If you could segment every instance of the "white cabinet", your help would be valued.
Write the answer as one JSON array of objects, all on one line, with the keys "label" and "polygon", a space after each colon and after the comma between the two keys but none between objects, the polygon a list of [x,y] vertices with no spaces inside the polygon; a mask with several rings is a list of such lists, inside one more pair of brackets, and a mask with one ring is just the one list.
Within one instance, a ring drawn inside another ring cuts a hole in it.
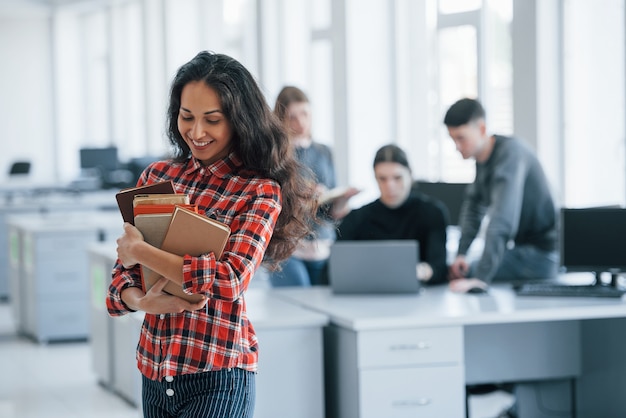
[{"label": "white cabinet", "polygon": [[114,358],[113,361],[113,373],[112,390],[121,397],[136,407],[141,408],[141,389],[142,391],[141,374],[137,366],[136,353],[136,349],[139,339],[144,316],[144,312],[134,312],[124,316],[113,318],[113,328],[112,337]]},{"label": "white cabinet", "polygon": [[427,328],[408,328],[404,329],[355,331],[333,325],[327,328],[326,352],[327,394],[329,401],[327,410],[329,418],[354,418],[463,417],[465,413],[464,393],[463,328],[458,326]]},{"label": "white cabinet", "polygon": [[9,218],[18,215],[31,214],[41,216],[48,214],[57,214],[103,210],[117,211],[115,196],[116,190],[105,190],[79,193],[59,190],[29,189],[29,185],[24,185],[16,189],[16,196],[0,200],[0,270],[0,286],[0,300],[5,298],[13,300],[16,296],[13,287],[10,282],[12,264],[11,255],[15,249],[15,242],[12,237],[8,223]]},{"label": "white cabinet", "polygon": [[25,290],[20,302],[25,306],[24,332],[40,342],[67,339],[82,339],[88,337],[89,323],[89,296],[88,266],[85,248],[92,242],[98,241],[95,229],[80,231],[66,231],[62,236],[58,233],[26,231],[23,237],[23,256]]},{"label": "white cabinet", "polygon": [[93,369],[99,382],[103,387],[110,388],[113,382],[113,341],[112,336],[114,319],[108,315],[106,304],[106,296],[108,287],[111,281],[111,274],[116,257],[116,246],[113,241],[98,243],[92,243],[88,248],[90,284],[90,340]]},{"label": "white cabinet", "polygon": [[16,326],[17,333],[24,333],[25,323],[25,310],[26,306],[20,302],[25,290],[25,283],[21,278],[23,277],[22,247],[22,236],[21,229],[15,225],[7,226],[8,246],[7,244],[8,265],[8,287],[11,295],[11,310]]},{"label": "white cabinet", "polygon": [[464,395],[464,386],[453,383],[463,381],[463,367],[457,366],[406,367],[383,369],[368,369],[360,371],[360,388],[361,394],[359,406],[361,418],[379,418],[383,417],[398,418],[429,417],[433,418],[450,417],[464,417],[464,408],[452,399],[461,399]]},{"label": "white cabinet", "polygon": [[90,244],[108,238],[112,239],[120,235],[122,230],[122,221],[119,213],[109,212],[86,211],[63,214],[35,214],[13,215],[7,221],[10,232],[11,250],[19,253],[11,255],[11,282],[15,295],[12,300],[16,317],[18,331],[40,342],[59,340],[84,339],[89,338],[90,324],[90,285],[89,266],[87,249]]},{"label": "white cabinet", "polygon": [[106,298],[116,257],[116,242],[92,243],[88,249],[89,255],[91,291],[90,306],[91,315],[90,328],[90,341],[92,349],[92,367],[100,383],[106,388],[115,393],[137,408],[141,417],[141,375],[137,367],[136,352],[144,316],[144,312],[134,312],[124,316],[114,318],[108,315],[106,304]]},{"label": "white cabinet", "polygon": [[256,379],[256,389],[255,418],[297,417],[302,418],[324,418],[323,334],[322,329],[329,321],[326,316],[300,307],[274,297],[271,290],[259,289],[247,289],[246,298],[249,318],[257,333],[259,344],[258,373]]},{"label": "white cabinet", "polygon": [[391,367],[413,365],[424,365],[450,363],[455,364],[461,362],[463,354],[462,349],[462,331],[459,326],[450,328],[421,328],[386,330],[378,330],[362,331],[358,333],[358,362],[360,368]]}]

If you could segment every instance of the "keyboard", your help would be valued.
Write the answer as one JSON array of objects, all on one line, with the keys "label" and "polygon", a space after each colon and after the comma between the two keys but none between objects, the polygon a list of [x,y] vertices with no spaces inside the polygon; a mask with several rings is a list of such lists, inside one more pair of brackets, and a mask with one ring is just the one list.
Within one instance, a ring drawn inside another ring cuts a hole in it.
[{"label": "keyboard", "polygon": [[626,291],[621,289],[606,285],[570,285],[555,283],[525,283],[513,288],[518,296],[538,296],[561,297],[597,297],[620,298]]}]

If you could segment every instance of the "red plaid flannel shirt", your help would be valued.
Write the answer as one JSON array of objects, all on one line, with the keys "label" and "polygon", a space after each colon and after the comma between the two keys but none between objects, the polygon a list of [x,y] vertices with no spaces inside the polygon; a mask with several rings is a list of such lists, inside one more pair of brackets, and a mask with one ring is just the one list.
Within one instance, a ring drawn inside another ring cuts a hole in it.
[{"label": "red plaid flannel shirt", "polygon": [[[209,166],[203,166],[193,158],[182,164],[165,161],[154,163],[145,170],[138,184],[147,184],[170,179],[174,181],[176,192],[188,194],[192,204],[198,205],[198,211],[230,225],[231,235],[220,261],[211,253],[197,257],[184,256],[184,288],[191,293],[205,293],[208,297],[206,309],[163,315],[145,314],[137,350],[138,366],[142,374],[155,381],[164,377],[236,367],[251,371],[257,371],[258,343],[254,329],[247,316],[244,294],[253,275],[261,262],[281,208],[281,188],[275,181],[242,173],[240,159],[232,155]],[[118,260],[112,272],[112,279],[106,302],[110,316],[122,316],[132,311],[121,301],[120,294],[126,287],[142,287],[139,265],[126,270]]]}]

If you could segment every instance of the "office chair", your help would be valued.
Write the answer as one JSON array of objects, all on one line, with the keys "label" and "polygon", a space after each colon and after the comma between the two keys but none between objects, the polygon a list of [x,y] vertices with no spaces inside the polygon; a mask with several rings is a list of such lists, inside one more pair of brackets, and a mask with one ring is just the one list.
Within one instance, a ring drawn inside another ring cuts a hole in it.
[{"label": "office chair", "polygon": [[20,175],[29,174],[31,166],[31,163],[28,161],[15,161],[17,162],[13,162],[10,168],[9,173],[10,176],[15,175]]}]

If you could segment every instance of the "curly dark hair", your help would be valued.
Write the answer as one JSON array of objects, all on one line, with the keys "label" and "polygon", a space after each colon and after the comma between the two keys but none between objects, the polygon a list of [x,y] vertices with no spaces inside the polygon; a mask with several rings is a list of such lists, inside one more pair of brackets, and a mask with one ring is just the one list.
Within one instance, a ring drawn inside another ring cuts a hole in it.
[{"label": "curly dark hair", "polygon": [[231,141],[233,150],[241,158],[245,170],[274,180],[280,184],[282,196],[282,209],[264,257],[264,264],[271,269],[277,268],[280,262],[289,257],[295,249],[298,241],[311,233],[310,226],[315,220],[317,209],[314,186],[312,182],[302,175],[303,167],[296,159],[288,138],[281,123],[273,113],[253,76],[240,62],[226,55],[206,51],[202,51],[178,70],[172,83],[169,102],[167,134],[174,149],[174,161],[184,162],[191,157],[190,149],[182,137],[178,129],[178,120],[182,90],[188,83],[201,81],[216,91],[221,101],[222,111],[231,124],[233,135]]}]

